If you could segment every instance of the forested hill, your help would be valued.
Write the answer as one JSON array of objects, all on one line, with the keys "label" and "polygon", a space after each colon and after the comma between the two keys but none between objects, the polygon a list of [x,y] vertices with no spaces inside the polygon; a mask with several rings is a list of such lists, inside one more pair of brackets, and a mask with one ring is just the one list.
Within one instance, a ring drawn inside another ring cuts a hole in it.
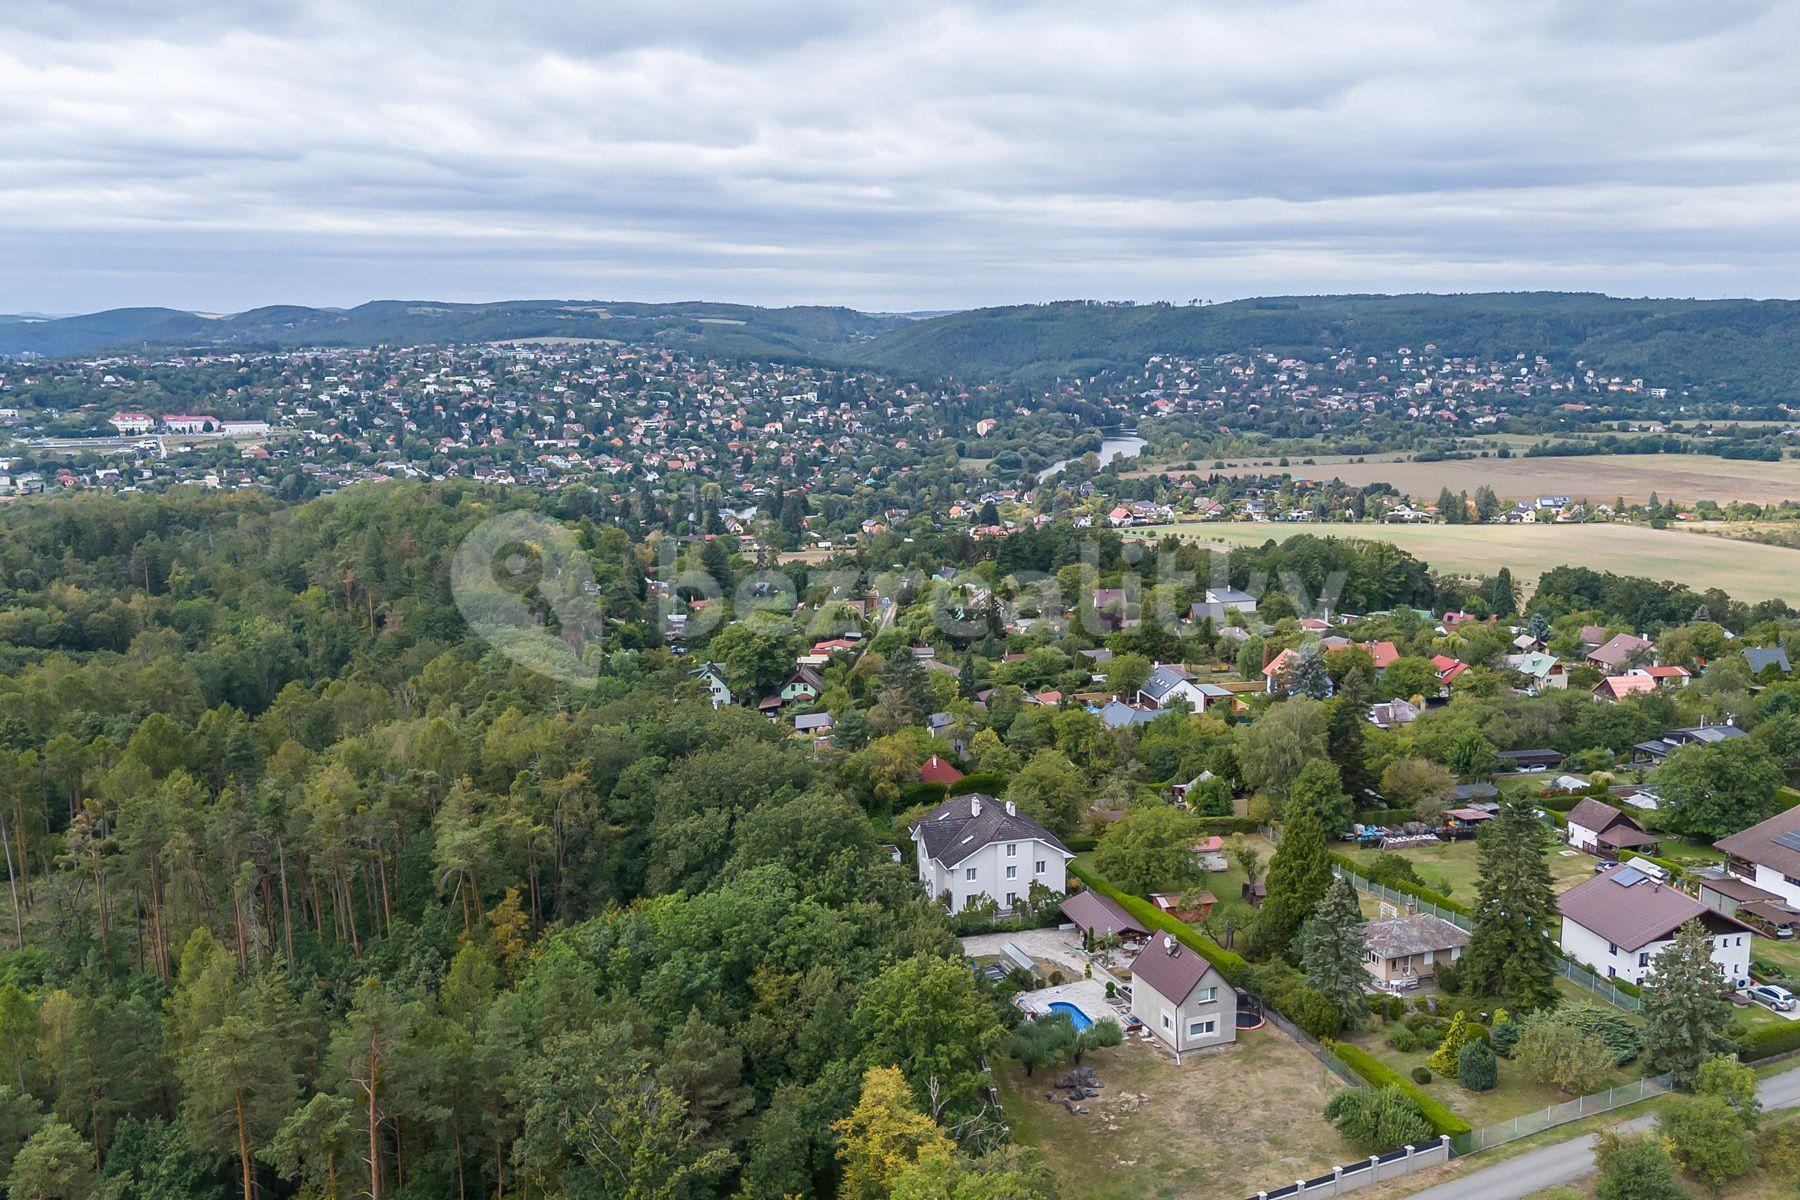
[{"label": "forested hill", "polygon": [[1591,293],[1513,293],[1505,294],[1294,297],[1257,299],[1205,306],[1119,306],[1077,302],[977,310],[914,323],[891,331],[855,353],[873,365],[915,373],[1035,379],[1140,364],[1150,354],[1210,355],[1254,348],[1299,353],[1332,346],[1372,352],[1434,344],[1440,354],[1507,358],[1526,352],[1569,366],[1578,360],[1610,373],[1654,379],[1660,386],[1718,385],[1747,398],[1800,398],[1800,303],[1789,301],[1622,300]]},{"label": "forested hill", "polygon": [[275,306],[217,318],[163,308],[122,309],[51,320],[0,319],[0,354],[79,355],[110,349],[145,348],[417,345],[545,338],[600,339],[634,344],[677,346],[725,356],[811,359],[865,364],[916,377],[1016,378],[1029,381],[1140,364],[1150,354],[1206,355],[1255,349],[1300,353],[1330,346],[1372,352],[1433,344],[1440,353],[1506,359],[1520,353],[1542,355],[1564,368],[1580,361],[1598,370],[1750,401],[1800,400],[1800,301],[1621,300],[1595,294],[1538,292],[1449,295],[1274,297],[1203,306],[1115,305],[1081,301],[972,310],[923,319],[824,307],[767,308],[709,303],[647,304],[593,301],[515,301],[491,304],[379,301],[344,310]]},{"label": "forested hill", "polygon": [[265,307],[227,316],[207,316],[166,308],[128,308],[48,320],[0,319],[0,355],[82,355],[111,349],[237,347],[362,347],[465,343],[522,339],[580,339],[669,346],[739,357],[831,357],[848,353],[861,343],[906,322],[905,317],[868,315],[844,308],[800,307],[775,309],[712,303],[650,304],[585,301],[514,301],[486,304],[457,304],[428,301],[376,301],[345,310],[287,306]]}]

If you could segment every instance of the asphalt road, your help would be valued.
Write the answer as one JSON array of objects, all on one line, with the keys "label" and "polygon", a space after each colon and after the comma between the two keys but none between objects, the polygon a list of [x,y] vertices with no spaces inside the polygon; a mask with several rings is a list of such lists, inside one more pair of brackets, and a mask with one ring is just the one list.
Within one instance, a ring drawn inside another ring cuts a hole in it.
[{"label": "asphalt road", "polygon": [[[1596,1170],[1593,1134],[1535,1150],[1414,1194],[1410,1200],[1516,1200],[1555,1185],[1571,1183]],[[1764,1079],[1758,1088],[1765,1110],[1800,1106],[1800,1066]],[[1618,1127],[1624,1131],[1640,1132],[1652,1126],[1653,1117],[1634,1118]]]}]

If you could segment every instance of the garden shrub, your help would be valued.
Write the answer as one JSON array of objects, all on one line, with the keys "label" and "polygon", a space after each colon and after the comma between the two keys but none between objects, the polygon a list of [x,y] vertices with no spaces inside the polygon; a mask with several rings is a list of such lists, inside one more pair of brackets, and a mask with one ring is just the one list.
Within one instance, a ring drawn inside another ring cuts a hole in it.
[{"label": "garden shrub", "polygon": [[1343,1027],[1343,1014],[1335,1001],[1317,989],[1302,983],[1286,996],[1282,1011],[1304,1031],[1314,1038],[1323,1039],[1335,1036]]},{"label": "garden shrub", "polygon": [[1324,1114],[1347,1139],[1372,1153],[1380,1153],[1408,1145],[1417,1145],[1431,1141],[1433,1127],[1414,1098],[1397,1085],[1351,1089],[1339,1092],[1326,1105]]},{"label": "garden shrub", "polygon": [[1341,1041],[1332,1047],[1334,1053],[1360,1077],[1376,1088],[1397,1086],[1410,1097],[1436,1133],[1454,1138],[1471,1132],[1470,1124],[1441,1103],[1401,1077],[1398,1073],[1359,1047]]},{"label": "garden shrub", "polygon": [[1614,1065],[1623,1065],[1632,1061],[1641,1052],[1641,1036],[1639,1027],[1618,1010],[1598,1002],[1583,1001],[1553,1009],[1539,1010],[1520,1019],[1521,1034],[1547,1024],[1565,1026],[1596,1037],[1612,1051]]},{"label": "garden shrub", "polygon": [[1458,1055],[1456,1073],[1459,1082],[1471,1091],[1485,1091],[1493,1089],[1497,1083],[1497,1062],[1492,1049],[1485,1041],[1478,1040],[1465,1045]]},{"label": "garden shrub", "polygon": [[1421,1065],[1413,1068],[1411,1072],[1411,1076],[1414,1082],[1422,1085],[1430,1082],[1433,1076],[1431,1070],[1426,1067]]},{"label": "garden shrub", "polygon": [[1521,1025],[1517,1022],[1509,1019],[1496,1022],[1490,1033],[1490,1042],[1495,1053],[1501,1057],[1510,1057],[1522,1031]]},{"label": "garden shrub", "polygon": [[1416,1051],[1420,1044],[1416,1035],[1404,1025],[1397,1025],[1387,1039],[1389,1045],[1395,1050],[1402,1053],[1410,1053]]}]

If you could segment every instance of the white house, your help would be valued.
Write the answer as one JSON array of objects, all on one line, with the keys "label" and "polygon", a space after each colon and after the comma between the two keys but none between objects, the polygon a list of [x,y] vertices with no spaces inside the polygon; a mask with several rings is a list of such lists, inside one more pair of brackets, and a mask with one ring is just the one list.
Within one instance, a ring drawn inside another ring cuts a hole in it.
[{"label": "white house", "polygon": [[1602,858],[1615,859],[1625,852],[1633,851],[1654,855],[1657,851],[1658,839],[1640,828],[1637,822],[1616,808],[1597,799],[1589,797],[1584,799],[1567,815],[1567,840],[1572,847]]},{"label": "white house", "polygon": [[715,710],[730,705],[733,701],[733,696],[724,678],[723,670],[717,663],[702,663],[691,670],[691,676],[700,683],[702,688],[708,695],[712,706]]},{"label": "white house", "polygon": [[949,798],[911,826],[920,880],[933,897],[946,897],[950,912],[962,911],[972,900],[984,895],[994,898],[1002,910],[1012,910],[1026,897],[1033,882],[1060,894],[1067,888],[1067,864],[1075,855],[1037,821],[1017,811],[1012,802],[977,793]]},{"label": "white house", "polygon": [[1625,865],[1584,881],[1557,898],[1561,918],[1561,947],[1565,954],[1608,978],[1620,978],[1639,985],[1652,973],[1656,955],[1671,944],[1677,931],[1690,920],[1700,920],[1713,941],[1712,961],[1719,967],[1722,978],[1737,987],[1748,983],[1754,931],[1735,918],[1713,910],[1671,885],[1663,884]]},{"label": "white house", "polygon": [[1238,589],[1227,587],[1206,589],[1205,597],[1206,603],[1219,605],[1228,610],[1233,610],[1243,613],[1255,613],[1257,603],[1256,598]]},{"label": "white house", "polygon": [[1176,1052],[1178,1063],[1182,1053],[1235,1041],[1237,1002],[1235,989],[1208,960],[1166,932],[1157,932],[1131,963],[1132,980],[1131,1013]]},{"label": "white house", "polygon": [[1196,713],[1203,712],[1209,704],[1233,699],[1230,691],[1215,684],[1195,682],[1184,668],[1167,664],[1155,664],[1137,694],[1138,704],[1153,708],[1165,709],[1183,706]]},{"label": "white house", "polygon": [[1778,897],[1790,907],[1800,907],[1800,808],[1790,808],[1762,822],[1716,842],[1715,847],[1727,854],[1725,866],[1729,872]]}]

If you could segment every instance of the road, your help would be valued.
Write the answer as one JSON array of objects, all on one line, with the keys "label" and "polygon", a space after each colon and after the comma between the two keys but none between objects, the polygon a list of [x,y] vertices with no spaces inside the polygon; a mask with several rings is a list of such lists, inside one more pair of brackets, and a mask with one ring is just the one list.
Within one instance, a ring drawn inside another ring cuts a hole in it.
[{"label": "road", "polygon": [[[1593,1152],[1594,1134],[1541,1148],[1413,1194],[1409,1200],[1516,1200],[1555,1185],[1572,1183],[1597,1169]],[[1765,1110],[1800,1106],[1800,1066],[1762,1080],[1758,1091]],[[1652,1116],[1635,1118],[1617,1127],[1622,1131],[1640,1132],[1652,1126]]]}]

